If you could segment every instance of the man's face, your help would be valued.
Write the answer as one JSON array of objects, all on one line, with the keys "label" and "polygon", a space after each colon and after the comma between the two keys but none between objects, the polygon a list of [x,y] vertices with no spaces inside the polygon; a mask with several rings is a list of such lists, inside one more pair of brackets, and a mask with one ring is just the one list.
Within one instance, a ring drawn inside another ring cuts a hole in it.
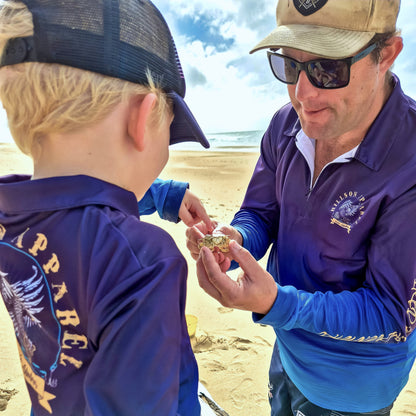
[{"label": "man's face", "polygon": [[[339,141],[362,139],[382,107],[385,97],[384,79],[385,73],[380,72],[378,64],[374,63],[370,55],[351,66],[350,84],[343,88],[330,90],[320,89],[313,86],[308,79],[304,71],[300,71],[298,83],[287,87],[292,104],[300,119],[303,131],[311,138],[318,140],[326,140]],[[320,58],[311,54],[293,49],[286,48],[280,52],[301,62]]]}]

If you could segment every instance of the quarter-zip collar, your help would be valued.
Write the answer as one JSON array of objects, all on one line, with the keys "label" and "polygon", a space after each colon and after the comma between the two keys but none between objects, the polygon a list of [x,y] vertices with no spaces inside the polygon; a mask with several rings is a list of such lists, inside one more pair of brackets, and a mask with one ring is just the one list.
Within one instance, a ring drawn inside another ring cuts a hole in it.
[{"label": "quarter-zip collar", "polygon": [[[342,155],[330,163],[342,163],[354,158],[373,170],[378,171],[386,159],[394,142],[400,133],[399,127],[406,116],[408,107],[407,102],[403,97],[399,79],[393,74],[393,81],[394,85],[391,95],[368,131],[360,145],[348,152]],[[284,134],[296,140],[296,145],[306,160],[313,176],[314,169],[310,167],[315,165],[310,160],[314,158],[315,152],[314,144],[310,143],[312,139],[308,138],[302,130],[298,119],[295,124],[284,132]]]}]

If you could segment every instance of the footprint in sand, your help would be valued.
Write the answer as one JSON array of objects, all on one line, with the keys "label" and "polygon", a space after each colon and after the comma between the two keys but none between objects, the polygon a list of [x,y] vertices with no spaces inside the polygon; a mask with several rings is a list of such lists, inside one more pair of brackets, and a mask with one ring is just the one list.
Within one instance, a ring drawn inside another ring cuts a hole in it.
[{"label": "footprint in sand", "polygon": [[6,410],[8,403],[12,396],[14,396],[17,392],[17,390],[13,389],[14,390],[9,390],[0,388],[0,411],[2,411]]},{"label": "footprint in sand", "polygon": [[410,403],[403,403],[401,410],[400,415],[407,416],[416,416],[416,412],[414,404],[416,400],[416,393],[410,390],[406,389],[401,393],[407,395],[409,400],[405,400]]},{"label": "footprint in sand", "polygon": [[252,345],[254,342],[248,339],[243,338],[239,337],[217,337],[208,335],[204,333],[200,333],[193,339],[192,346],[194,353],[201,353],[216,350],[225,350],[234,349],[242,351],[247,351],[252,349]]},{"label": "footprint in sand", "polygon": [[219,307],[218,306],[217,311],[222,314],[230,313],[234,311],[234,309],[225,307]]},{"label": "footprint in sand", "polygon": [[263,396],[261,394],[252,392],[254,380],[251,378],[244,378],[236,387],[232,389],[230,393],[232,402],[234,407],[239,410],[243,409],[248,400],[249,402],[259,404],[263,400]]}]

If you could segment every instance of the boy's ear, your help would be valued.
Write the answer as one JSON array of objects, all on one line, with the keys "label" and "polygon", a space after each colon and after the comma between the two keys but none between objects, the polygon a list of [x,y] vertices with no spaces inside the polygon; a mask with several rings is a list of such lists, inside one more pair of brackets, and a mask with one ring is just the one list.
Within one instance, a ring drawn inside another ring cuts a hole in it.
[{"label": "boy's ear", "polygon": [[128,123],[128,134],[133,140],[134,145],[137,150],[143,151],[145,144],[145,139],[146,127],[151,117],[152,111],[156,104],[157,96],[153,93],[147,93],[142,100],[133,100],[131,106],[131,111]]}]

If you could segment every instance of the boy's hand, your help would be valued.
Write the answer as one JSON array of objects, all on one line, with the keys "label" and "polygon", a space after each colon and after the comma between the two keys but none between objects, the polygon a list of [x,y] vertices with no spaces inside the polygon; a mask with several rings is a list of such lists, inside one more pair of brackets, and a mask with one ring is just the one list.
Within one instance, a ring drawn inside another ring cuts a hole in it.
[{"label": "boy's hand", "polygon": [[208,229],[213,229],[214,226],[199,198],[187,189],[183,198],[182,203],[179,210],[179,217],[189,228],[200,222],[205,223]]},{"label": "boy's hand", "polygon": [[222,269],[213,253],[205,247],[202,248],[197,264],[197,274],[200,286],[211,296],[220,302],[222,306],[250,311],[261,314],[267,314],[273,305],[277,296],[277,286],[272,276],[260,266],[247,250],[242,247],[235,241],[230,241],[230,255],[234,260],[238,262],[243,271],[236,281],[232,280]]}]

